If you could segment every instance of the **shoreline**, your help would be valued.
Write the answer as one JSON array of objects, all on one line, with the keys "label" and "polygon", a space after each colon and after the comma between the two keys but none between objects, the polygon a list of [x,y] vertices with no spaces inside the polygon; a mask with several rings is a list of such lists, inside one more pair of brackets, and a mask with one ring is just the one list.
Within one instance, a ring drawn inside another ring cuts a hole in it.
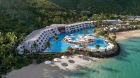
[{"label": "shoreline", "polygon": [[129,38],[138,37],[140,37],[140,30],[132,30],[130,31],[118,32],[116,34],[117,39],[116,40],[118,41],[125,40]]},{"label": "shoreline", "polygon": [[47,65],[43,63],[39,64],[31,64],[27,66],[20,69],[14,70],[8,73],[7,72],[6,78],[64,78],[64,75],[62,74],[68,74],[68,71],[62,70],[55,66]]},{"label": "shoreline", "polygon": [[[43,63],[39,64],[32,64],[30,65],[17,70],[14,70],[8,73],[7,72],[6,78],[29,78],[27,77],[34,78],[64,78],[66,74],[67,75],[70,75],[72,73],[80,71],[78,70],[80,69],[95,65],[97,64],[95,63],[100,63],[102,59],[98,60],[100,59],[97,60],[97,58],[94,62],[92,61],[84,61],[79,64],[78,63],[79,62],[83,60],[81,58],[80,60],[77,56],[76,58],[78,58],[77,62],[76,60],[75,62],[78,64],[73,65],[73,67],[71,67],[72,65],[69,67],[69,71],[67,68],[63,67],[60,66],[59,62],[55,63],[55,65],[48,65]],[[116,33],[117,39],[115,40],[119,41],[134,37],[140,37],[140,30],[133,30],[131,31],[118,32]],[[68,60],[62,60],[61,61],[65,62]],[[69,58],[73,60],[75,59],[73,58]],[[94,59],[96,58],[91,58]],[[80,65],[82,66],[79,66]]]},{"label": "shoreline", "polygon": [[[43,63],[39,64],[31,64],[27,66],[20,69],[14,70],[8,73],[7,72],[6,78],[65,78],[65,76],[68,76],[73,73],[79,72],[80,69],[87,68],[90,66],[96,65],[96,64],[101,62],[101,59],[96,58],[92,57],[87,57],[86,55],[86,59],[79,58],[78,55],[74,55],[76,56],[72,57],[60,59],[60,62],[55,62],[52,64],[47,64]],[[61,65],[61,63],[66,63],[69,65],[66,67]],[[72,64],[73,63],[68,63],[68,60],[73,60],[76,62]],[[74,60],[75,59],[77,60]]]}]

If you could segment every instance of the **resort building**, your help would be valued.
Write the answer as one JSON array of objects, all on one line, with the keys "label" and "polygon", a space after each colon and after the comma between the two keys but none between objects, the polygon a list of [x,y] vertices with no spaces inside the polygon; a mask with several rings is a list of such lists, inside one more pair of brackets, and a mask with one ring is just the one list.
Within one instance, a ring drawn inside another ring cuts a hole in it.
[{"label": "resort building", "polygon": [[128,16],[128,18],[126,18],[130,21],[140,21],[140,16]]},{"label": "resort building", "polygon": [[19,53],[20,54],[24,54],[22,53],[26,51],[26,50],[30,52],[43,52],[46,47],[45,48],[46,41],[47,43],[50,39],[51,38],[55,36],[56,35],[58,35],[62,33],[68,33],[76,31],[87,28],[94,27],[96,26],[92,24],[94,23],[91,21],[84,21],[86,22],[82,22],[71,24],[53,24],[49,26],[47,26],[44,28],[37,30],[34,31],[28,35],[25,39],[17,48],[17,49]]},{"label": "resort building", "polygon": [[120,23],[124,22],[119,19],[115,20],[103,20],[103,23],[105,23],[109,25],[113,25],[122,24]]}]

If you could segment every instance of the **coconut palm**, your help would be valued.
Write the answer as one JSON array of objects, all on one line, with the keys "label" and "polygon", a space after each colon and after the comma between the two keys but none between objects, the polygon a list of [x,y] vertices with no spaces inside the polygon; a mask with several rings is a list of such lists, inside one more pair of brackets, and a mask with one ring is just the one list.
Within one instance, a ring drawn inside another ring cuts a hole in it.
[{"label": "coconut palm", "polygon": [[99,49],[100,47],[101,46],[97,44],[96,47],[96,49]]},{"label": "coconut palm", "polygon": [[73,53],[73,49],[70,45],[67,49],[67,52],[71,54]]},{"label": "coconut palm", "polygon": [[37,51],[37,47],[39,46],[35,43],[37,42],[34,42],[33,45],[32,45],[35,51],[36,53]]},{"label": "coconut palm", "polygon": [[88,34],[88,32],[85,28],[84,33],[84,35]]},{"label": "coconut palm", "polygon": [[6,40],[8,40],[8,42],[15,44],[15,43],[17,40],[17,38],[14,32],[10,32],[6,33]]},{"label": "coconut palm", "polygon": [[32,53],[31,51],[32,63],[35,64],[36,64],[35,56],[35,52],[37,52],[37,47],[38,45],[34,42],[31,47],[32,51],[31,49]]},{"label": "coconut palm", "polygon": [[50,48],[51,44],[49,40],[45,45],[46,48]]},{"label": "coconut palm", "polygon": [[90,54],[90,51],[86,51],[83,53],[87,56],[91,55]]},{"label": "coconut palm", "polygon": [[55,41],[56,41],[60,38],[56,35],[53,37]]},{"label": "coconut palm", "polygon": [[112,38],[113,41],[116,41],[116,37],[117,39],[116,35],[113,35]]}]

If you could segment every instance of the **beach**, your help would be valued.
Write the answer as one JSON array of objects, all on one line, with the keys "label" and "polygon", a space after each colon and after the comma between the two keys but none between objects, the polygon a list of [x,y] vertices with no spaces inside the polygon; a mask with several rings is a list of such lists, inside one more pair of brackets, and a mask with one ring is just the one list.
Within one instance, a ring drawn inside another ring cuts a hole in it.
[{"label": "beach", "polygon": [[57,67],[53,66],[55,67],[53,67],[49,65],[47,65],[43,63],[39,64],[32,64],[30,65],[17,70],[14,70],[6,75],[6,78],[63,78],[64,74],[63,76],[64,72],[66,75],[67,71],[62,70]]},{"label": "beach", "polygon": [[131,30],[133,31],[128,31],[120,32],[116,33],[117,39],[117,41],[123,40],[133,37],[140,37],[140,30]]},{"label": "beach", "polygon": [[[79,58],[79,55],[73,55],[73,56],[66,58],[57,58],[58,61],[57,61],[52,64],[47,64],[43,63],[39,64],[32,64],[30,65],[17,70],[14,70],[6,75],[6,78],[66,78],[63,76],[67,76],[73,73],[79,72],[78,71],[79,69],[86,68],[91,65],[93,65],[97,62],[99,62],[99,59],[97,58],[86,56],[80,56]],[[66,63],[69,65],[67,66],[63,66],[62,63]],[[71,63],[67,61],[72,60],[75,62],[73,63]]]},{"label": "beach", "polygon": [[[100,59],[89,57],[84,58],[84,59],[78,56],[78,55],[74,55],[71,57],[66,58],[68,57],[58,58],[57,57],[57,62],[54,62],[54,63],[50,65],[51,64],[40,63],[42,64],[32,64],[28,66],[22,68],[18,70],[14,70],[6,75],[6,78],[65,78],[65,76],[69,76],[72,73],[78,72],[78,70],[80,70],[82,68],[86,68],[91,65],[93,65],[93,66],[100,61]],[[130,31],[120,32],[116,33],[117,39],[117,41],[119,41],[127,39],[133,37],[140,37],[140,30],[133,30],[135,31]],[[62,66],[62,63],[66,63],[69,65],[67,66]],[[67,61],[72,60],[74,61],[74,63],[70,63]]]}]

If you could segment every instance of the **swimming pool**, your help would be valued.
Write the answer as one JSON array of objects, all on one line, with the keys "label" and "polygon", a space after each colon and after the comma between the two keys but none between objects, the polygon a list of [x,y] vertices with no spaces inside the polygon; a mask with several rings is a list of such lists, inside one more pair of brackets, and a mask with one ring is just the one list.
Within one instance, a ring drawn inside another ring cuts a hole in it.
[{"label": "swimming pool", "polygon": [[[88,29],[84,29],[76,32],[70,33],[63,33],[57,36],[60,38],[56,41],[55,42],[54,38],[50,38],[50,44],[51,44],[50,48],[45,49],[44,53],[45,52],[65,52],[69,46],[78,46],[74,44],[67,43],[63,40],[65,36],[69,35],[72,36],[72,40],[77,40],[78,36],[93,35],[94,33],[94,29],[96,28],[88,28]],[[96,38],[94,38],[95,42],[93,43],[88,45],[87,48],[95,48],[95,47],[97,44],[101,46],[99,47],[103,47],[103,49],[106,45],[105,41],[101,38],[94,37]],[[86,30],[86,32],[84,31]],[[78,47],[80,47],[79,45]]]}]

